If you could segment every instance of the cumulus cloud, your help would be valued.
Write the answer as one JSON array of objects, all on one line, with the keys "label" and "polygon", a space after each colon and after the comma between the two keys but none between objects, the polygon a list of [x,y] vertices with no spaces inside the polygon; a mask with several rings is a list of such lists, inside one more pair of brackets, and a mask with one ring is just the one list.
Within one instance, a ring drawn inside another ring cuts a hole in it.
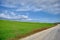
[{"label": "cumulus cloud", "polygon": [[59,14],[60,12],[60,0],[4,0],[1,2],[1,6],[3,6],[13,8],[17,8],[16,11],[45,11],[50,12],[55,14]]},{"label": "cumulus cloud", "polygon": [[21,15],[13,16],[7,15],[2,13],[1,15],[0,13],[0,18],[2,18],[3,20],[3,18],[7,19],[11,19],[22,20],[33,20],[31,19],[27,16],[25,15]]},{"label": "cumulus cloud", "polygon": [[17,16],[11,16],[7,14],[7,15],[2,13],[1,15],[0,13],[0,18],[12,19],[18,19]]},{"label": "cumulus cloud", "polygon": [[8,19],[12,17],[8,16],[10,15],[0,14],[0,17],[4,18],[8,18]]},{"label": "cumulus cloud", "polygon": [[5,11],[4,13],[0,13],[0,20],[1,18],[4,19],[11,19],[15,20],[13,19],[18,20],[31,20],[31,17],[30,19],[28,15],[17,15],[17,14],[13,12]]}]

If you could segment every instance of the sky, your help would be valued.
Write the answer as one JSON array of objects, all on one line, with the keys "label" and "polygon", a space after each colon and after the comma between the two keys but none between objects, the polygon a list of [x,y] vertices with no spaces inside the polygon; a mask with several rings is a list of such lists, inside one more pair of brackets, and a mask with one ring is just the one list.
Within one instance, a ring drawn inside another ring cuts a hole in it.
[{"label": "sky", "polygon": [[35,22],[60,22],[60,0],[0,0],[0,19],[13,20],[23,21],[27,21],[32,22],[30,21]]}]

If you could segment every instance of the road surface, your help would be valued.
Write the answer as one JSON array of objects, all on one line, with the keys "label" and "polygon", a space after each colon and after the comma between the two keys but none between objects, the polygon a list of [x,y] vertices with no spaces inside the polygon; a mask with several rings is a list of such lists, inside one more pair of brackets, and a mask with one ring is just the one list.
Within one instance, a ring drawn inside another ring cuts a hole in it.
[{"label": "road surface", "polygon": [[27,37],[19,39],[20,40],[60,40],[60,24],[58,24],[58,25],[52,28],[45,30],[41,32],[36,33]]}]

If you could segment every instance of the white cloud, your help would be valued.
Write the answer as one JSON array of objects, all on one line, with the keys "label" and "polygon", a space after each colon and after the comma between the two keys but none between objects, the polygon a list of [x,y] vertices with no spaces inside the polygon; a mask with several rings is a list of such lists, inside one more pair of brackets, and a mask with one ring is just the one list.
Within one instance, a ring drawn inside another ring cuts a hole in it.
[{"label": "white cloud", "polygon": [[2,13],[1,15],[0,13],[0,17],[2,18],[13,19],[8,15],[6,15]]},{"label": "white cloud", "polygon": [[28,16],[22,15],[19,17],[26,19],[28,18]]},{"label": "white cloud", "polygon": [[5,12],[0,14],[0,18],[5,19],[3,18],[7,19],[11,19],[22,20],[32,20],[31,17],[30,19],[27,12],[27,15],[17,15],[17,14],[13,12],[5,11]]},{"label": "white cloud", "polygon": [[14,16],[17,14],[13,12],[9,13]]},{"label": "white cloud", "polygon": [[31,21],[29,20],[34,20],[30,18],[28,19],[27,20]]},{"label": "white cloud", "polygon": [[7,15],[2,13],[1,15],[0,13],[0,17],[10,19],[29,19],[29,17],[25,15],[21,15],[13,16]]},{"label": "white cloud", "polygon": [[13,8],[17,8],[16,12],[17,11],[32,11],[30,10],[35,11],[45,11],[50,12],[55,14],[59,14],[60,12],[60,2],[59,4],[60,0],[5,0],[3,1],[2,2],[1,6],[3,6]]},{"label": "white cloud", "polygon": [[27,11],[32,10],[28,7],[20,7],[22,8],[17,8],[16,11]]}]

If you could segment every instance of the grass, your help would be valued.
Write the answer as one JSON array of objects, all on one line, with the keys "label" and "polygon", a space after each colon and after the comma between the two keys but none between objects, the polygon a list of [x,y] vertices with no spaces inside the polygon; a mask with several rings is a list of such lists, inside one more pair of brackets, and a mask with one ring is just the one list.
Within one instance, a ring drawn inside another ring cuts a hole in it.
[{"label": "grass", "polygon": [[11,38],[14,38],[19,35],[19,36],[22,35],[20,36],[25,35],[30,32],[37,29],[48,28],[54,26],[56,24],[50,23],[40,23],[28,22],[22,22],[12,21],[4,20],[0,20],[0,40],[7,40]]}]

